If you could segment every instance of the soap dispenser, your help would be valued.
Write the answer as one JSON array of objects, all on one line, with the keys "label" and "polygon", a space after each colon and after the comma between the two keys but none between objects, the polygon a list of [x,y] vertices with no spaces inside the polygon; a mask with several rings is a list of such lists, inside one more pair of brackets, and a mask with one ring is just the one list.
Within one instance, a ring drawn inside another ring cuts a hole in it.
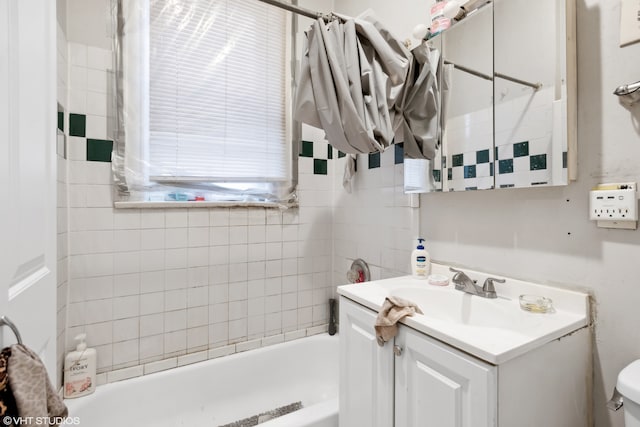
[{"label": "soap dispenser", "polygon": [[425,239],[421,238],[418,238],[418,244],[415,250],[412,251],[411,259],[412,273],[413,277],[417,279],[425,279],[429,276],[431,268],[431,259],[429,253],[425,249],[423,243]]},{"label": "soap dispenser", "polygon": [[69,352],[65,358],[64,375],[64,398],[74,398],[94,393],[96,385],[96,350],[92,348],[87,348],[85,341],[87,335],[83,333],[76,336],[75,339],[78,343],[76,347],[76,351]]}]

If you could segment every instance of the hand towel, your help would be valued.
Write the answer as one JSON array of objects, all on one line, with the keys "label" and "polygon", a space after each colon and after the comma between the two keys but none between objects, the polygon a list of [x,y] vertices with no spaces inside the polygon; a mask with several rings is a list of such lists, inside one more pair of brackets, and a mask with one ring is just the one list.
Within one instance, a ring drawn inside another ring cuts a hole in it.
[{"label": "hand towel", "polygon": [[[60,396],[56,392],[49,379],[45,366],[37,355],[25,346],[20,344],[15,344],[10,347],[11,351],[8,364],[8,377],[11,390],[15,399],[19,417],[34,417],[26,419],[35,421],[35,417],[46,417],[50,419],[67,416],[68,411]],[[20,425],[32,425],[29,421]],[[59,424],[48,424],[56,426]]]},{"label": "hand towel", "polygon": [[397,322],[406,316],[412,316],[416,313],[423,314],[419,307],[414,303],[395,296],[388,296],[385,300],[375,322],[375,328],[377,341],[380,346],[384,346],[385,343],[395,337],[398,329]]}]

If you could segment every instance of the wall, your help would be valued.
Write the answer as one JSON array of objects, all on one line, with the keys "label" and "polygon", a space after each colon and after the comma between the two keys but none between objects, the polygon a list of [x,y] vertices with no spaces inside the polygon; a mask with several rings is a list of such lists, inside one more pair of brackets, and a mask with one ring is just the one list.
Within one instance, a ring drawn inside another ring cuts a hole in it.
[{"label": "wall", "polygon": [[[352,182],[352,192],[348,193],[342,186],[346,158],[339,159],[335,164],[333,183],[334,193],[334,239],[333,250],[334,284],[339,285],[346,283],[345,275],[354,259],[361,258],[368,262],[373,280],[410,274],[410,255],[418,236],[418,221],[417,196],[404,195],[404,167],[401,146],[393,146],[382,154],[357,155],[357,171]],[[336,11],[355,17],[370,7],[386,27],[399,39],[411,38],[411,31],[416,24],[427,21],[428,11],[422,1],[408,1],[405,9],[411,13],[398,14],[397,4],[382,0],[369,1],[340,1],[335,3]]]},{"label": "wall", "polygon": [[[57,327],[56,343],[57,369],[58,373],[62,373],[66,344],[66,327],[68,300],[68,264],[69,260],[68,233],[68,177],[66,153],[66,140],[69,123],[65,123],[65,116],[64,111],[67,106],[67,85],[68,71],[67,66],[68,60],[67,43],[63,25],[59,16],[57,30],[57,86],[58,116],[57,178],[57,295],[56,299]],[[62,382],[62,375],[58,374],[58,388]],[[58,11],[60,14],[60,2],[58,2]]]},{"label": "wall", "polygon": [[328,298],[335,294],[331,284],[333,231],[331,200],[333,160],[322,134],[304,129],[299,164],[299,208],[286,210],[255,208],[114,209],[110,165],[112,105],[111,77],[112,67],[110,44],[102,41],[110,35],[103,25],[87,26],[85,22],[104,22],[107,0],[82,4],[70,0],[68,4],[69,74],[69,158],[68,162],[69,266],[69,300],[66,327],[66,350],[73,348],[72,338],[79,332],[87,332],[89,345],[98,349],[98,372],[120,371],[111,378],[121,378],[193,361],[324,331],[328,320]]}]

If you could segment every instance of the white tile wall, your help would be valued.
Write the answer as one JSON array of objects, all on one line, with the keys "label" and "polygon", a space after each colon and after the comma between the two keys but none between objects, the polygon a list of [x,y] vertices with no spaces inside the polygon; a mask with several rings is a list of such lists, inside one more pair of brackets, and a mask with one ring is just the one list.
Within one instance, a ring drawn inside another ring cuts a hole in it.
[{"label": "white tile wall", "polygon": [[[344,283],[346,270],[354,258],[361,257],[370,263],[374,279],[409,273],[409,256],[417,228],[415,213],[402,193],[402,165],[394,165],[392,149],[381,156],[381,168],[368,170],[366,156],[360,156],[352,194],[347,194],[341,187],[344,159],[328,160],[328,175],[313,175],[313,162],[300,158],[299,190],[300,208],[284,211],[258,208],[136,209],[114,209],[109,163],[86,162],[86,148],[81,140],[71,140],[68,180],[59,182],[69,190],[69,209],[60,211],[69,218],[68,246],[69,256],[69,304],[58,313],[69,313],[66,322],[59,318],[59,325],[67,324],[65,350],[72,348],[71,336],[86,330],[89,344],[97,348],[100,372],[116,371],[108,380],[168,368],[200,359],[206,349],[211,357],[304,336],[307,331],[325,331],[328,318],[327,299],[335,296],[335,285]],[[75,78],[68,92],[70,112],[87,114],[87,137],[109,139],[107,105],[110,52],[71,42],[69,56]],[[326,151],[322,132],[305,130],[305,138],[317,141],[319,152]],[[58,231],[67,233],[64,220]],[[135,369],[147,363],[142,371]]]},{"label": "white tile wall", "polygon": [[[56,335],[57,355],[57,387],[61,387],[65,351],[66,331],[70,293],[69,292],[69,253],[70,247],[68,227],[69,200],[68,187],[68,161],[64,156],[64,152],[59,152],[57,158],[57,295],[56,311],[57,315],[57,331]],[[57,100],[64,110],[67,106],[68,78],[68,56],[66,35],[58,23],[57,30]],[[64,125],[65,133],[69,123],[65,121]],[[68,148],[68,135],[67,142]]]}]

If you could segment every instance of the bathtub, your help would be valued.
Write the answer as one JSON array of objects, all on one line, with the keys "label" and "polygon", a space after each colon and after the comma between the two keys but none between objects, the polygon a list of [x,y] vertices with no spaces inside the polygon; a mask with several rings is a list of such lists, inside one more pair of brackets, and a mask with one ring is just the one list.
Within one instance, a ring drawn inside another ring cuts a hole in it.
[{"label": "bathtub", "polygon": [[133,426],[140,427],[155,427],[198,426],[217,427],[301,401],[303,408],[259,424],[262,427],[338,427],[338,338],[322,334],[244,352],[101,386],[91,395],[65,401],[69,409],[69,414],[80,426],[93,427]]}]

